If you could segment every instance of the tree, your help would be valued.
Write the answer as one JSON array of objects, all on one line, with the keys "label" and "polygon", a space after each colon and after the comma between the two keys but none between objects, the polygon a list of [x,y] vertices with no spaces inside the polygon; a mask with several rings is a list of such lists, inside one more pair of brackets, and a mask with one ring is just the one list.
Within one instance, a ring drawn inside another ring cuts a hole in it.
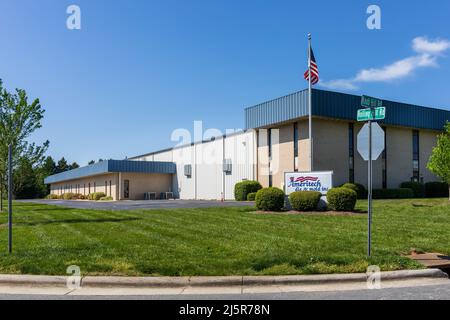
[{"label": "tree", "polygon": [[70,169],[70,165],[69,167],[68,163],[64,157],[62,157],[58,162],[56,168],[56,172],[54,173],[60,173],[71,170]]},{"label": "tree", "polygon": [[88,162],[88,165],[92,165],[96,163],[94,162],[96,161],[92,160]]},{"label": "tree", "polygon": [[73,162],[70,166],[70,170],[73,170],[79,168],[81,167],[75,162]]},{"label": "tree", "polygon": [[40,183],[40,177],[38,173],[39,168],[33,168],[33,166],[29,160],[25,158],[21,158],[17,164],[13,173],[14,177],[13,193],[16,199],[31,199],[40,198],[46,195],[46,190],[43,189],[43,184]]},{"label": "tree", "polygon": [[445,126],[445,132],[438,137],[437,146],[434,148],[428,164],[428,169],[432,172],[450,185],[450,122],[447,122]]},{"label": "tree", "polygon": [[29,137],[38,129],[42,127],[42,121],[45,111],[42,107],[38,98],[29,104],[28,97],[25,90],[20,89],[16,89],[14,93],[9,92],[3,87],[3,83],[0,79],[0,182],[2,186],[1,190],[6,189],[6,185],[5,181],[7,168],[8,150],[8,146],[11,145],[13,152],[13,168],[26,162],[33,168],[40,165],[44,159],[44,155],[49,145],[49,141],[45,141],[42,145],[37,145],[28,141]]},{"label": "tree", "polygon": [[38,173],[39,177],[39,179],[43,195],[48,195],[50,192],[50,186],[44,184],[44,179],[49,176],[56,174],[57,168],[56,164],[52,157],[48,156],[44,161],[42,165],[39,169],[40,169]]}]

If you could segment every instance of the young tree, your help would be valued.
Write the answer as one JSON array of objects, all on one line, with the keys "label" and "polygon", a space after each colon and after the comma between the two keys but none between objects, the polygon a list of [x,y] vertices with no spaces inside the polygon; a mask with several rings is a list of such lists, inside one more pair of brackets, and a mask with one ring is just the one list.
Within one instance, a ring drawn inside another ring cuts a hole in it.
[{"label": "young tree", "polygon": [[432,172],[450,185],[450,122],[447,122],[445,128],[445,132],[438,137],[437,146],[434,148],[428,164],[428,169]]},{"label": "young tree", "polygon": [[20,161],[26,160],[33,168],[41,164],[49,144],[48,140],[39,146],[34,143],[30,143],[28,140],[31,134],[36,130],[42,127],[42,121],[45,111],[42,107],[38,98],[29,104],[28,97],[25,90],[20,89],[16,89],[14,93],[10,93],[4,87],[0,79],[0,183],[2,186],[2,190],[6,189],[6,177],[8,153],[8,146],[11,145],[13,152],[13,166],[18,165]]}]

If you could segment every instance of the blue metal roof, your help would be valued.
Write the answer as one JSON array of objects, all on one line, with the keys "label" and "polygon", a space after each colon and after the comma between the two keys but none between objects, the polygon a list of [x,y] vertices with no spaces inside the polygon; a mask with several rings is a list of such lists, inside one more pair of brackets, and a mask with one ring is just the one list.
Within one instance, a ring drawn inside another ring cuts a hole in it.
[{"label": "blue metal roof", "polygon": [[92,165],[76,169],[51,176],[47,177],[44,182],[48,184],[56,183],[91,176],[109,173],[116,173],[120,172],[125,173],[151,173],[176,174],[176,165],[171,162],[155,162],[141,161],[119,160],[106,160]]},{"label": "blue metal roof", "polygon": [[[246,129],[260,128],[278,124],[299,118],[308,116],[308,90],[304,90],[245,109],[245,115]],[[385,124],[423,129],[442,130],[446,122],[450,120],[450,111],[384,100],[383,105],[387,108],[386,115],[386,119],[379,122]],[[359,96],[323,90],[313,89],[312,96],[312,112],[313,116],[331,118],[352,121],[356,121],[357,110],[361,108],[361,97]]]}]

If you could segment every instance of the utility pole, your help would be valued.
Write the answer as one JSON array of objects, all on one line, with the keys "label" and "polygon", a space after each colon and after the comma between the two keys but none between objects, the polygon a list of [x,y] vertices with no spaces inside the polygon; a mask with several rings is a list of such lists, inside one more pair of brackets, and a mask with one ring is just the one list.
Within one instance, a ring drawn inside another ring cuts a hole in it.
[{"label": "utility pole", "polygon": [[8,251],[10,255],[12,252],[12,189],[13,185],[12,164],[12,146],[10,143],[8,150]]}]

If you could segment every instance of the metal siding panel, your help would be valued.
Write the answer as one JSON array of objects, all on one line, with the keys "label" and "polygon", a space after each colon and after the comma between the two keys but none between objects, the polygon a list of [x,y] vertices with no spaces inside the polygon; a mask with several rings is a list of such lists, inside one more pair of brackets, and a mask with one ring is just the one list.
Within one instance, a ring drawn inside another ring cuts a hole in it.
[{"label": "metal siding panel", "polygon": [[[245,110],[246,119],[245,123],[247,129],[264,127],[295,119],[304,116],[308,116],[308,91],[305,90],[283,97],[263,103]],[[387,115],[385,120],[380,122],[383,124],[416,128],[438,130],[442,130],[446,121],[450,121],[450,111],[430,108],[385,100],[384,104],[387,108]],[[313,115],[318,116],[351,121],[355,121],[357,112],[360,107],[361,97],[342,93],[313,89]]]}]

